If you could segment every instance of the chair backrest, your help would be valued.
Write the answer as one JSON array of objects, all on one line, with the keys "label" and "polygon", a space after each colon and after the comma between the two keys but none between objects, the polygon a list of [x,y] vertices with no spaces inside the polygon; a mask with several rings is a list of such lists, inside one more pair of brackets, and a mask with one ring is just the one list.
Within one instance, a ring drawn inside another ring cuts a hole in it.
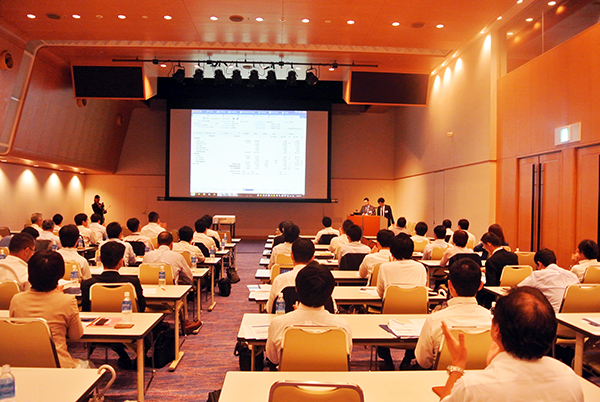
[{"label": "chair backrest", "polygon": [[[279,367],[279,371],[348,371],[349,367],[347,345],[347,332],[342,328],[337,327],[313,326],[291,326],[285,329],[283,336],[282,349],[282,353]],[[306,347],[310,344],[310,348]]]},{"label": "chair backrest", "polygon": [[65,272],[63,278],[65,280],[70,280],[71,278],[71,273],[73,270],[73,268],[76,268],[79,274],[78,277],[79,282],[81,282],[82,278],[81,270],[79,265],[78,263],[74,261],[68,260],[69,261],[64,261],[65,265]]},{"label": "chair backrest", "polygon": [[193,244],[199,248],[205,257],[209,257],[210,255],[210,253],[208,249],[203,243],[199,242]]},{"label": "chair backrest", "polygon": [[187,263],[190,268],[192,267],[191,260],[191,255],[189,251],[185,250],[183,251],[175,251],[177,252],[183,256]]},{"label": "chair backrest", "polygon": [[475,245],[475,243],[473,239],[469,239],[466,244],[466,248],[473,249]]},{"label": "chair backrest", "polygon": [[448,262],[447,266],[449,267],[450,266],[455,262],[460,259],[467,258],[471,259],[477,263],[481,268],[482,264],[482,261],[480,256],[476,253],[460,253],[453,256],[452,256]]},{"label": "chair backrest", "polygon": [[367,254],[359,253],[348,253],[343,256],[339,262],[339,270],[358,271],[360,266],[364,259]]},{"label": "chair backrest", "polygon": [[276,259],[275,263],[279,264],[281,266],[293,266],[293,262],[291,256],[292,255],[284,254],[278,254],[276,258]]},{"label": "chair backrest", "polygon": [[279,264],[275,263],[271,268],[271,271],[270,282],[273,283],[273,281],[281,272],[281,267]]},{"label": "chair backrest", "polygon": [[368,286],[376,286],[377,284],[379,272],[381,264],[382,263],[379,263],[374,266],[368,281]]},{"label": "chair backrest", "polygon": [[18,282],[14,280],[8,280],[0,282],[0,310],[8,310],[13,296],[18,293],[19,293],[20,289]]},{"label": "chair backrest", "polygon": [[537,265],[534,260],[535,252],[525,251],[518,251],[514,253],[517,255],[518,259],[518,264],[521,265],[528,265],[532,267],[532,269],[536,270],[537,269]]},{"label": "chair backrest", "polygon": [[45,319],[40,318],[0,318],[0,361],[15,367],[37,367],[60,368],[60,364],[50,330]]},{"label": "chair backrest", "polygon": [[600,284],[600,265],[591,265],[586,268],[586,270],[584,274],[583,283],[594,284]]},{"label": "chair backrest", "polygon": [[[487,365],[486,359],[492,341],[489,327],[485,328],[471,328],[468,330],[454,327],[450,330],[457,340],[460,332],[464,333],[466,346],[468,351],[468,355],[465,369],[484,369]],[[444,338],[442,338],[439,351],[436,357],[436,361],[434,365],[436,370],[445,370],[453,361]]]},{"label": "chair backrest", "polygon": [[500,281],[500,286],[514,286],[518,285],[521,281],[530,276],[533,271],[532,267],[528,265],[506,265],[502,270]]},{"label": "chair backrest", "polygon": [[413,239],[414,245],[414,252],[423,252],[426,245],[430,243],[429,242],[428,240],[418,240],[414,241]]},{"label": "chair backrest", "polygon": [[318,244],[320,244],[329,245],[334,237],[338,237],[334,234],[325,234],[320,236]]},{"label": "chair backrest", "polygon": [[169,264],[157,263],[144,263],[139,266],[139,270],[138,277],[141,284],[148,284],[157,285],[159,277],[160,267],[163,266],[165,271],[166,285],[173,285],[174,283],[173,275],[172,270]]},{"label": "chair backrest", "polygon": [[4,255],[7,256],[10,254],[9,248],[7,247],[0,247],[0,250],[3,250],[4,251]]},{"label": "chair backrest", "polygon": [[424,286],[402,285],[390,285],[385,290],[383,298],[382,314],[428,314],[428,289]]},{"label": "chair backrest", "polygon": [[0,226],[0,237],[4,237],[12,235],[11,234],[10,229],[8,227],[4,226]]},{"label": "chair backrest", "polygon": [[431,256],[431,260],[441,260],[445,251],[449,246],[447,245],[444,247],[439,247],[437,246],[432,249]]},{"label": "chair backrest", "polygon": [[177,242],[181,241],[179,239],[179,235],[177,230],[171,230],[170,233],[172,234],[173,238],[173,242]]},{"label": "chair backrest", "polygon": [[[295,303],[299,301],[299,297],[294,285],[283,288],[281,292],[283,295],[285,303],[285,311],[286,313],[294,311],[294,307]],[[331,296],[328,301],[325,303],[324,308],[332,314],[335,314],[335,308],[333,303],[333,299]],[[277,300],[275,298],[271,307],[271,311],[275,312],[276,308],[276,304]]]},{"label": "chair backrest", "polygon": [[563,299],[560,311],[562,313],[579,313],[596,312],[600,311],[600,285],[590,284],[575,284],[567,287]]},{"label": "chair backrest", "polygon": [[159,246],[158,243],[157,237],[153,237],[149,239],[151,240],[151,241],[154,248],[154,249],[158,249]]},{"label": "chair backrest", "polygon": [[102,312],[121,312],[121,304],[125,296],[125,292],[129,292],[132,302],[132,312],[137,312],[137,296],[133,284],[129,283],[95,283],[90,288],[90,292],[89,294],[91,306],[91,311]]},{"label": "chair backrest", "polygon": [[123,237],[125,237],[129,236],[133,233],[126,225],[122,225],[122,233]]},{"label": "chair backrest", "polygon": [[52,241],[50,240],[44,240],[46,239],[38,240],[36,239],[34,245],[35,243],[35,252],[42,251],[51,250],[52,245]]},{"label": "chair backrest", "polygon": [[145,243],[141,241],[127,241],[127,243],[131,244],[131,245],[136,256],[141,256],[145,255]]},{"label": "chair backrest", "polygon": [[346,383],[327,383],[305,382],[289,381],[276,381],[271,387],[269,393],[269,402],[303,402],[308,401],[331,402],[364,402],[364,394],[362,390],[358,385]]}]

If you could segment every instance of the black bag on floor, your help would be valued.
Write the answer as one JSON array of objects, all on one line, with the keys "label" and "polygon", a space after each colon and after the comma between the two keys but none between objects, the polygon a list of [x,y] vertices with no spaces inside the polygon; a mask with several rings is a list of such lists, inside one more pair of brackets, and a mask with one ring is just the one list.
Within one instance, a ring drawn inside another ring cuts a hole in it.
[{"label": "black bag on floor", "polygon": [[155,338],[154,347],[154,363],[156,368],[161,368],[173,361],[175,354],[175,333],[174,328],[168,328],[158,333]]},{"label": "black bag on floor", "polygon": [[[235,347],[234,355],[239,357],[239,366],[241,371],[251,371],[251,351],[247,343],[245,342],[238,341]],[[255,355],[255,371],[263,371],[264,367],[264,351],[262,350]]]},{"label": "black bag on floor", "polygon": [[235,268],[228,268],[227,271],[227,276],[231,283],[237,283],[241,280]]},{"label": "black bag on floor", "polygon": [[220,397],[221,391],[221,389],[217,389],[219,390],[215,390],[208,393],[208,397],[207,402],[218,402]]},{"label": "black bag on floor", "polygon": [[227,278],[221,278],[217,283],[217,287],[218,285],[220,295],[224,297],[228,297],[230,295],[231,291],[231,281]]}]

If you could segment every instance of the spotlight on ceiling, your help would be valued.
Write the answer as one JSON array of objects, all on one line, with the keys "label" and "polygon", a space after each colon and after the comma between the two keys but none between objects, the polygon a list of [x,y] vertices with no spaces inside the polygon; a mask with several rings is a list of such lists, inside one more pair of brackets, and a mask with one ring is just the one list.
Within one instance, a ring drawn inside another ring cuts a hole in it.
[{"label": "spotlight on ceiling", "polygon": [[202,69],[199,68],[195,70],[193,77],[193,79],[196,84],[201,84],[204,78],[204,74]]},{"label": "spotlight on ceiling", "polygon": [[231,78],[234,85],[241,85],[242,83],[242,79],[241,70],[237,69],[236,69],[232,71],[232,76]]},{"label": "spotlight on ceiling", "polygon": [[183,84],[185,77],[185,69],[183,66],[179,65],[177,67],[176,65],[176,70],[172,75],[172,79],[173,77],[174,81],[180,84]]},{"label": "spotlight on ceiling", "polygon": [[267,85],[271,86],[276,85],[277,79],[275,70],[272,69],[267,72],[267,79],[266,77]]},{"label": "spotlight on ceiling", "polygon": [[315,69],[310,69],[306,71],[306,75],[305,82],[310,86],[315,86],[318,81],[318,77],[313,73],[315,72],[311,71]]},{"label": "spotlight on ceiling", "polygon": [[254,69],[253,68],[250,72],[249,79],[248,87],[253,87],[259,84],[259,79],[258,70]]},{"label": "spotlight on ceiling", "polygon": [[215,85],[221,85],[225,83],[226,79],[222,70],[221,69],[217,69],[214,71],[214,75]]},{"label": "spotlight on ceiling", "polygon": [[294,70],[290,70],[287,75],[286,84],[288,86],[295,86],[296,84],[297,76],[295,71]]}]

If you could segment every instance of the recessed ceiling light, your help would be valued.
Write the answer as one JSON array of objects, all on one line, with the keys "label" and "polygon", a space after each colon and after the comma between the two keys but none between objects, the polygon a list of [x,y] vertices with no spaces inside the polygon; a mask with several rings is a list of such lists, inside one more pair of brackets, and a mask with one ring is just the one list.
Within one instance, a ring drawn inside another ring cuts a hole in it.
[{"label": "recessed ceiling light", "polygon": [[549,1],[548,4],[549,6],[553,6],[556,5],[556,1]]},{"label": "recessed ceiling light", "polygon": [[0,161],[0,162],[5,163],[8,161],[4,159],[3,159],[1,160]]},{"label": "recessed ceiling light", "polygon": [[323,22],[327,23],[331,23],[331,20],[326,20]]},{"label": "recessed ceiling light", "polygon": [[118,18],[121,19],[126,19],[126,16],[121,14],[122,15],[118,15]]},{"label": "recessed ceiling light", "polygon": [[518,4],[524,3],[523,2],[523,0],[518,0],[517,3]]},{"label": "recessed ceiling light", "polygon": [[512,32],[507,32],[507,36],[511,36],[515,33]]},{"label": "recessed ceiling light", "polygon": [[300,66],[296,66],[295,69],[297,70],[301,70],[301,67]]},{"label": "recessed ceiling light", "polygon": [[218,17],[216,16],[212,16],[211,15],[210,20],[215,21],[219,20],[218,19]]},{"label": "recessed ceiling light", "polygon": [[165,68],[167,67],[167,64],[163,63],[162,64],[161,62],[160,67]]},{"label": "recessed ceiling light", "polygon": [[329,71],[335,71],[335,68],[333,67],[329,67]]},{"label": "recessed ceiling light", "polygon": [[444,25],[442,24],[438,24],[437,23],[436,28],[440,29],[444,27]]},{"label": "recessed ceiling light", "polygon": [[169,15],[165,15],[162,17],[166,20],[171,20],[172,18],[173,17]]},{"label": "recessed ceiling light", "polygon": [[27,14],[27,18],[34,19],[36,18],[36,15],[32,14]]},{"label": "recessed ceiling light", "polygon": [[256,21],[261,22],[265,20],[261,17],[256,17]]},{"label": "recessed ceiling light", "polygon": [[149,17],[145,15],[144,15],[140,18],[144,19],[148,19]]},{"label": "recessed ceiling light", "polygon": [[349,20],[348,19],[347,24],[351,25],[355,24],[355,21],[353,20]]},{"label": "recessed ceiling light", "polygon": [[33,167],[39,167],[39,165],[38,164],[34,164]]},{"label": "recessed ceiling light", "polygon": [[401,24],[398,22],[394,22],[393,21],[392,26],[398,26]]},{"label": "recessed ceiling light", "polygon": [[301,20],[303,23],[307,23],[311,21],[307,18],[305,18]]},{"label": "recessed ceiling light", "polygon": [[497,20],[502,20],[502,18],[504,17],[501,16],[497,17]]},{"label": "recessed ceiling light", "polygon": [[534,19],[530,17],[525,20],[527,22],[532,22],[533,20]]},{"label": "recessed ceiling light", "polygon": [[72,17],[72,18],[76,19],[80,19],[81,17],[81,16],[77,14],[73,14]]},{"label": "recessed ceiling light", "polygon": [[102,19],[104,17],[101,15],[96,15],[97,20],[98,19]]},{"label": "recessed ceiling light", "polygon": [[485,28],[481,30],[480,33],[483,34],[485,33]]}]

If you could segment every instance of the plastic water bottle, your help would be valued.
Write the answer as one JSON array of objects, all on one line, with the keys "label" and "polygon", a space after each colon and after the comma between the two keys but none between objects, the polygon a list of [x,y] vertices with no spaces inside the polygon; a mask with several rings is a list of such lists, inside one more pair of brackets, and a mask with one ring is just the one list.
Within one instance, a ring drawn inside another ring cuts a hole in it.
[{"label": "plastic water bottle", "polygon": [[130,293],[129,292],[125,292],[124,294],[124,298],[122,302],[122,321],[125,323],[130,323],[132,320],[132,301],[130,297]]},{"label": "plastic water bottle", "polygon": [[192,269],[196,269],[197,267],[197,257],[195,256],[191,256],[191,261]]},{"label": "plastic water bottle", "polygon": [[79,279],[79,273],[78,269],[76,265],[73,265],[72,272],[71,270],[70,276],[70,280],[73,281],[78,281]]},{"label": "plastic water bottle", "polygon": [[275,313],[278,315],[285,314],[285,301],[282,293],[279,293],[275,306]]},{"label": "plastic water bottle", "polygon": [[11,372],[10,365],[6,364],[2,366],[2,373],[0,376],[0,401],[5,402],[16,402],[15,389],[15,380],[14,376]]},{"label": "plastic water bottle", "polygon": [[228,238],[226,233],[225,232],[223,240],[223,244],[229,243],[228,242]]},{"label": "plastic water bottle", "polygon": [[102,265],[103,265],[101,261],[100,255],[99,253],[96,257],[96,266],[98,267],[102,267]]},{"label": "plastic water bottle", "polygon": [[150,249],[146,244],[145,249],[145,253],[147,253],[151,250]]},{"label": "plastic water bottle", "polygon": [[166,289],[166,275],[165,271],[164,266],[161,265],[160,267],[159,274],[158,284],[161,289]]},{"label": "plastic water bottle", "polygon": [[58,244],[52,244],[52,248],[51,246],[52,251],[57,251],[58,246],[56,245]]},{"label": "plastic water bottle", "polygon": [[78,240],[77,247],[78,248],[84,248],[84,242],[82,237],[80,235]]},{"label": "plastic water bottle", "polygon": [[2,260],[6,258],[5,251],[6,250],[2,249],[0,251],[0,260]]},{"label": "plastic water bottle", "polygon": [[214,259],[216,254],[215,246],[211,246],[209,253],[211,259]]}]

